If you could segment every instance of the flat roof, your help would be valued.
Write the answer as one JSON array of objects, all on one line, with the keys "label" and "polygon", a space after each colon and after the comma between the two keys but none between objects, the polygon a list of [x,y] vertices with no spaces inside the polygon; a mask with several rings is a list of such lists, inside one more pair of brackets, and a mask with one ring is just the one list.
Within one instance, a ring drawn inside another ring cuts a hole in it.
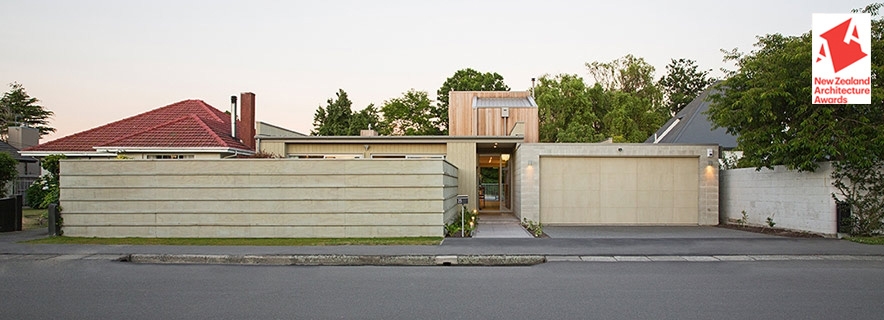
[{"label": "flat roof", "polygon": [[520,136],[300,136],[298,137],[258,137],[262,140],[284,141],[288,143],[393,143],[443,143],[454,142],[499,143],[520,143],[524,141],[524,137]]}]

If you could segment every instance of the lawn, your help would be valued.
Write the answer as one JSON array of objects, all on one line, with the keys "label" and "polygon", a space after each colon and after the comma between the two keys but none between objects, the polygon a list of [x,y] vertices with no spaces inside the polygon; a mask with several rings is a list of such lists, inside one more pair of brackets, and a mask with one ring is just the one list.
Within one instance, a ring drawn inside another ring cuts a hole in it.
[{"label": "lawn", "polygon": [[34,244],[87,244],[110,245],[176,245],[199,246],[324,246],[347,245],[439,245],[443,238],[439,237],[414,237],[392,238],[91,238],[58,236],[24,242]]},{"label": "lawn", "polygon": [[22,230],[31,230],[41,228],[47,228],[48,226],[45,220],[44,216],[47,212],[47,209],[37,209],[23,208],[22,213]]}]

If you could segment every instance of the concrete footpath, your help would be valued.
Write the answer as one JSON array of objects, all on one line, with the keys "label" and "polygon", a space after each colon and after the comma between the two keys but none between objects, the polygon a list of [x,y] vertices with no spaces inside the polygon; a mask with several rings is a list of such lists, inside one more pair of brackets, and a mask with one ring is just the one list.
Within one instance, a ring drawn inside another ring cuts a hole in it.
[{"label": "concrete footpath", "polygon": [[138,263],[283,265],[472,265],[488,266],[529,265],[546,262],[719,262],[740,261],[847,260],[884,261],[884,246],[866,245],[836,239],[779,237],[713,227],[549,227],[544,230],[551,238],[447,238],[438,246],[172,246],[23,244],[19,242],[48,236],[45,230],[37,230],[0,234],[0,260],[63,260],[96,259],[120,260]]}]

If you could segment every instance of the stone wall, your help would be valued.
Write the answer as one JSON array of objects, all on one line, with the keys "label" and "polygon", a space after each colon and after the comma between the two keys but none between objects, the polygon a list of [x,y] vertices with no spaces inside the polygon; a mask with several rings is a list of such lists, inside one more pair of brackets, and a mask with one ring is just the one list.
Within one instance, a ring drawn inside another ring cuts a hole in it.
[{"label": "stone wall", "polygon": [[443,236],[443,219],[453,217],[456,212],[457,168],[443,160],[306,160],[284,159],[221,159],[213,160],[61,160],[61,203],[63,210],[65,236],[81,237],[208,237],[215,238],[238,237],[251,238],[274,237],[374,237]]},{"label": "stone wall", "polygon": [[721,201],[722,221],[734,221],[742,218],[742,211],[746,211],[749,225],[767,226],[766,218],[771,217],[778,228],[806,231],[828,235],[837,234],[836,213],[836,203],[832,196],[836,190],[832,185],[831,173],[832,168],[830,163],[821,163],[820,168],[813,172],[802,172],[790,171],[781,166],[776,166],[773,170],[765,169],[758,171],[753,168],[721,170]]}]

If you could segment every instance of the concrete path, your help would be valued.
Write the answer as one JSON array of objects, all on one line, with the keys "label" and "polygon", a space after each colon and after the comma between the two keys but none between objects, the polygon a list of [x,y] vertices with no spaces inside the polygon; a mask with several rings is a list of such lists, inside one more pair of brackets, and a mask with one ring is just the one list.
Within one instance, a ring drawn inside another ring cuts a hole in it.
[{"label": "concrete path", "polygon": [[533,238],[533,236],[521,227],[519,220],[511,214],[503,214],[487,215],[479,215],[479,223],[473,235],[473,238]]}]

